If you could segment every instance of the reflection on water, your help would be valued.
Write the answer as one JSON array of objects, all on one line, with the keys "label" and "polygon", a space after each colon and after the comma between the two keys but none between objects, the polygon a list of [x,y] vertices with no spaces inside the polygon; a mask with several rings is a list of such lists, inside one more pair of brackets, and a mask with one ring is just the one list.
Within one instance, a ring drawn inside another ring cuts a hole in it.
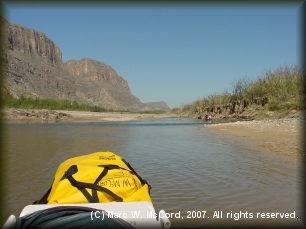
[{"label": "reflection on water", "polygon": [[[68,158],[98,151],[112,151],[118,154],[128,161],[141,176],[147,180],[152,187],[151,194],[156,211],[163,209],[167,212],[172,213],[180,212],[184,219],[171,219],[173,226],[185,226],[210,224],[249,223],[260,222],[254,219],[240,220],[235,220],[229,216],[240,212],[256,213],[263,212],[286,212],[290,213],[296,211],[297,216],[300,212],[298,208],[300,180],[298,171],[294,166],[282,163],[274,158],[241,145],[237,140],[226,138],[206,132],[202,120],[188,119],[181,121],[169,118],[129,122],[33,124],[7,124],[5,139],[5,180],[6,218],[11,214],[19,214],[23,207],[41,197],[48,189],[59,164]],[[187,218],[188,211],[206,211],[205,218]],[[229,219],[213,219],[215,211],[222,211],[224,218],[228,212]],[[263,223],[274,223],[274,219],[263,219]],[[282,219],[282,223],[293,223],[288,219]]]}]

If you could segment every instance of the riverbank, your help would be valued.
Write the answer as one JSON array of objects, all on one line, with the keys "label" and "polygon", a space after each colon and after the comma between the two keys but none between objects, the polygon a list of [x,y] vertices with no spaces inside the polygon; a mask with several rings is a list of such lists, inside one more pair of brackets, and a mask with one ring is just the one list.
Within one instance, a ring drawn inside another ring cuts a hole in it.
[{"label": "riverbank", "polygon": [[138,113],[120,112],[94,112],[74,111],[57,111],[59,112],[63,112],[68,115],[70,116],[72,121],[134,121],[144,119],[162,117],[169,117],[165,115],[153,114],[142,114]]},{"label": "riverbank", "polygon": [[[206,130],[211,131],[224,137],[236,136],[241,143],[242,144],[252,147],[258,151],[263,152],[267,152],[278,157],[283,159],[286,163],[299,164],[302,160],[305,154],[303,144],[303,132],[305,119],[300,113],[299,117],[294,117],[288,116],[280,119],[278,118],[262,120],[240,121],[228,123],[205,125]],[[145,114],[122,112],[99,112],[77,111],[57,111],[47,110],[17,109],[9,108],[2,111],[4,121],[9,123],[14,122],[87,122],[132,121],[144,119],[163,117],[176,117],[172,116],[153,114]]]},{"label": "riverbank", "polygon": [[44,110],[30,109],[20,109],[8,108],[2,110],[2,115],[4,122],[65,122],[89,122],[94,121],[92,122],[107,121],[132,121],[150,118],[163,117],[169,117],[165,115],[151,114],[130,113],[126,112],[101,112],[79,111],[68,111],[54,110],[50,110],[42,109]]},{"label": "riverbank", "polygon": [[303,143],[305,119],[301,117],[297,118],[271,119],[266,120],[240,121],[228,123],[205,125],[206,130],[211,131],[216,134],[220,134],[223,136],[236,136],[239,142],[241,139],[241,144],[246,144],[258,151],[262,152],[266,152],[279,157],[286,163],[294,164],[302,167],[302,162],[305,156],[305,153]]}]

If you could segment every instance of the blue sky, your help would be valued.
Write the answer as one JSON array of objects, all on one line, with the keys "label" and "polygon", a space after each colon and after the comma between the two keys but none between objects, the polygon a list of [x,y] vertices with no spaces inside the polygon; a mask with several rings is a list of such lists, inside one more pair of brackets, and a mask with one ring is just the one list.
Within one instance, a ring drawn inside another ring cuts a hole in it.
[{"label": "blue sky", "polygon": [[291,4],[271,4],[267,5],[253,4],[240,5],[204,4],[194,4],[140,5],[136,3],[131,5],[109,4],[71,5],[23,4],[4,2],[5,14],[8,21],[42,32],[57,44],[61,51],[64,62],[71,59],[78,60],[85,57],[100,61],[114,68],[119,75],[128,81],[132,93],[143,102],[165,101],[170,108],[179,107],[215,93],[231,92],[233,83],[245,76],[251,79],[256,79],[267,70],[273,70],[285,65],[291,66],[300,64],[300,15],[302,1]]}]

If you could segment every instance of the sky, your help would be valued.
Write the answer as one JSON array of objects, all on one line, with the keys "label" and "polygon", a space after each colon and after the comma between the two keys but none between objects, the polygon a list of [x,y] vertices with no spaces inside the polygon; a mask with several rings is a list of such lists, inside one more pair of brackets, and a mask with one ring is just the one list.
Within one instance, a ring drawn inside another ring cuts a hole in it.
[{"label": "sky", "polygon": [[255,80],[262,76],[266,70],[274,70],[283,66],[300,66],[301,28],[300,14],[302,1],[289,4],[272,3],[264,5],[256,4],[180,4],[176,3],[170,4],[99,4],[30,4],[5,1],[4,6],[6,20],[42,32],[54,42],[61,49],[63,62],[73,59],[77,60],[87,57],[104,63],[111,66],[117,73],[127,81],[133,95],[140,99],[142,103],[149,102],[165,101],[170,108],[180,107],[216,93],[231,92],[234,83],[244,77]]}]

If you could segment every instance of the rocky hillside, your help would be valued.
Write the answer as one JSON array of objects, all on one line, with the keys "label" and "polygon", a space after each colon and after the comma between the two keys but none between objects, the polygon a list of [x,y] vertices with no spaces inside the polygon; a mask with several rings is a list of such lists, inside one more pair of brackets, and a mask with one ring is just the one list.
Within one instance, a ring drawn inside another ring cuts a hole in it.
[{"label": "rocky hillside", "polygon": [[77,61],[71,60],[64,63],[62,60],[62,54],[58,46],[49,38],[41,32],[4,21],[3,26],[5,33],[5,50],[3,59],[6,61],[5,72],[5,79],[3,84],[5,93],[11,94],[15,97],[19,97],[20,95],[43,98],[66,99],[92,105],[119,110],[145,110],[150,108],[141,103],[139,99],[132,95],[127,81],[122,78],[112,67],[98,61],[86,58]]},{"label": "rocky hillside", "polygon": [[76,87],[76,96],[81,99],[81,101],[92,104],[101,106],[106,108],[135,110],[145,109],[145,105],[141,103],[139,99],[132,95],[127,81],[118,75],[116,71],[112,68],[104,63],[86,58],[77,61],[73,60],[68,61],[63,64],[63,68],[71,75],[75,78],[77,82]]},{"label": "rocky hillside", "polygon": [[8,30],[7,38],[7,43],[9,50],[11,50],[21,54],[27,57],[31,57],[40,59],[40,60],[53,66],[62,63],[62,54],[60,50],[57,45],[53,43],[53,41],[40,32],[36,31],[32,29],[28,29],[22,26],[14,24],[7,23],[6,25]]},{"label": "rocky hillside", "polygon": [[153,109],[159,109],[166,110],[170,110],[170,109],[165,101],[162,101],[158,102],[151,102],[145,103],[145,104]]}]

